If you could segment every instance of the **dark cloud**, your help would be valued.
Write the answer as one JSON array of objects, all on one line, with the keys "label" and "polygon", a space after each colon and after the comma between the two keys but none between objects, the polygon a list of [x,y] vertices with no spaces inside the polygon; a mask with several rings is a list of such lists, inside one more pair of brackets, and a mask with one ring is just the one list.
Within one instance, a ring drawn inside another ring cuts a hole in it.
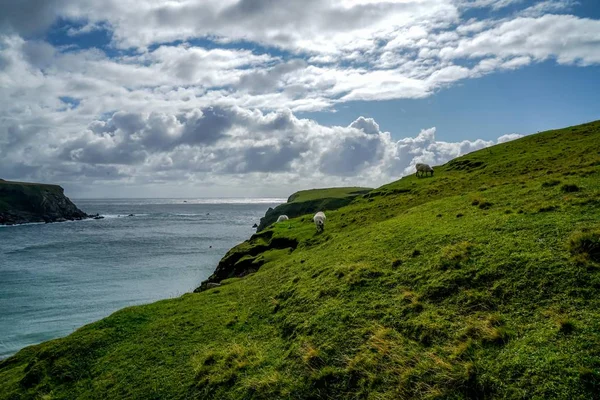
[{"label": "dark cloud", "polygon": [[5,155],[25,147],[29,143],[34,140],[43,129],[39,127],[28,125],[23,125],[16,122],[0,118],[0,156],[4,151]]},{"label": "dark cloud", "polygon": [[286,25],[290,28],[297,24],[302,24],[305,19],[310,17],[315,10],[321,8],[322,0],[285,1],[271,0],[240,0],[220,13],[219,19],[224,22],[241,24],[246,26],[259,24],[265,27],[269,26],[274,28]]},{"label": "dark cloud", "polygon": [[[257,15],[259,16],[272,11],[272,10],[280,8],[282,5],[279,0],[241,0],[226,10],[223,14],[232,16],[237,17],[246,17],[250,15]],[[306,3],[310,3],[310,1],[306,1]],[[293,3],[292,1],[287,3]]]},{"label": "dark cloud", "polygon": [[54,58],[55,50],[52,46],[47,43],[38,41],[26,41],[23,46],[23,53],[27,61],[36,68],[43,69],[49,66],[52,62]]},{"label": "dark cloud", "polygon": [[190,3],[183,5],[172,3],[167,3],[169,4],[160,6],[152,10],[152,14],[150,17],[159,24],[165,26],[172,26],[180,24],[184,21],[193,21],[195,20],[201,23],[205,23],[212,20],[214,21],[216,17],[214,10],[214,8],[207,4],[199,3]]},{"label": "dark cloud", "polygon": [[21,161],[16,162],[6,159],[4,160],[0,160],[0,178],[8,180],[29,180],[36,176],[38,172],[43,168],[39,165],[31,165]]},{"label": "dark cloud", "polygon": [[187,113],[183,113],[176,116],[157,113],[146,115],[138,113],[116,112],[107,121],[95,121],[90,124],[88,132],[77,139],[64,144],[61,153],[62,159],[79,163],[96,164],[108,164],[135,165],[143,163],[151,154],[170,151],[180,145],[193,146],[206,146],[214,144],[226,135],[228,130],[237,122],[238,115],[234,110],[217,107],[209,107],[202,109],[195,109]]},{"label": "dark cloud", "polygon": [[55,169],[53,167],[52,177],[47,180],[50,180],[62,182],[67,182],[75,180],[95,180],[110,181],[130,177],[117,167],[112,165],[98,164],[68,163],[57,165]]},{"label": "dark cloud", "polygon": [[326,174],[340,176],[349,176],[356,175],[374,163],[380,161],[382,145],[381,138],[377,135],[361,135],[363,136],[345,138],[335,144],[327,151],[322,156],[320,160],[320,170]]},{"label": "dark cloud", "polygon": [[199,109],[185,116],[183,133],[179,142],[192,145],[199,144],[210,144],[214,143],[225,136],[226,131],[231,128],[236,121],[237,114],[229,109],[218,107],[209,107],[199,111]]},{"label": "dark cloud", "polygon": [[289,130],[296,127],[296,121],[297,121],[291,111],[287,109],[271,114],[275,116],[267,121],[264,121],[260,124],[256,128],[261,130],[265,132],[279,132]]},{"label": "dark cloud", "polygon": [[289,144],[255,146],[244,149],[237,149],[224,152],[222,155],[227,157],[222,172],[227,173],[236,173],[271,172],[275,173],[282,172],[291,171],[291,165],[294,160],[298,159],[301,153],[308,150],[308,144]]},{"label": "dark cloud", "polygon": [[136,137],[141,145],[142,145],[150,151],[167,151],[172,149],[180,143],[180,138],[181,124],[185,122],[184,116],[180,121],[176,116],[158,113],[151,113],[147,118],[144,129],[136,133]]},{"label": "dark cloud", "polygon": [[146,125],[145,120],[142,115],[136,113],[116,112],[112,117],[108,125],[112,125],[115,129],[119,129],[126,133],[126,134],[131,135],[144,129]]},{"label": "dark cloud", "polygon": [[45,31],[55,20],[58,15],[58,10],[68,1],[64,0],[0,0],[0,33],[16,33],[22,35],[30,35],[39,33]]},{"label": "dark cloud", "polygon": [[97,140],[83,144],[79,141],[67,146],[62,153],[65,160],[81,163],[90,164],[109,164],[132,165],[138,164],[144,161],[148,154],[146,151],[136,148],[132,143],[120,143],[109,140]]},{"label": "dark cloud", "polygon": [[89,124],[88,129],[90,129],[93,133],[97,134],[110,133],[115,132],[116,128],[113,124],[102,121],[96,120]]},{"label": "dark cloud", "polygon": [[13,62],[11,58],[6,54],[2,54],[0,51],[0,71],[8,69],[12,64]]}]

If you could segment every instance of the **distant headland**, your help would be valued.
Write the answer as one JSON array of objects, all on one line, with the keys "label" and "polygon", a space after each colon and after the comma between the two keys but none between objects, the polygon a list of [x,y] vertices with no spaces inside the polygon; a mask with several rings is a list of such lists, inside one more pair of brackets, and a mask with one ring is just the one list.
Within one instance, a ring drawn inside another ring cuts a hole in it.
[{"label": "distant headland", "polygon": [[57,185],[34,183],[7,181],[0,178],[0,225],[11,225],[28,223],[43,222],[49,223],[54,222],[61,222],[69,220],[79,220],[92,217],[79,209],[69,198],[64,195],[64,189]]}]

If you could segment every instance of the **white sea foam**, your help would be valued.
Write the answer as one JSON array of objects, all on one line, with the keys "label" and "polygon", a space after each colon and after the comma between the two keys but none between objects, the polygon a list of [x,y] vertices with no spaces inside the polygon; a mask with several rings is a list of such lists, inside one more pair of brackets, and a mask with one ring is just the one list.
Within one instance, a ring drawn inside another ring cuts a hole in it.
[{"label": "white sea foam", "polygon": [[37,225],[41,225],[46,223],[44,222],[35,222],[33,223],[16,224],[12,225],[0,225],[0,228],[6,228],[22,226]]}]

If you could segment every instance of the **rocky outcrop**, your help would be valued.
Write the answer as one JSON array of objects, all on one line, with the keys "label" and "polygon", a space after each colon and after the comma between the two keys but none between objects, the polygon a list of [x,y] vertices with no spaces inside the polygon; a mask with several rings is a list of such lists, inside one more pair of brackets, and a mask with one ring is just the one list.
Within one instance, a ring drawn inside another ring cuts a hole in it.
[{"label": "rocky outcrop", "polygon": [[225,279],[244,276],[257,271],[265,262],[262,254],[267,251],[277,249],[290,249],[291,252],[298,247],[298,242],[294,239],[282,237],[273,237],[274,231],[266,231],[254,235],[247,241],[233,248],[222,258],[214,272],[208,279],[202,282],[200,286],[193,292],[201,292],[211,288]]},{"label": "rocky outcrop", "polygon": [[242,277],[255,272],[265,263],[264,253],[273,250],[283,250],[288,249],[291,253],[299,246],[299,242],[295,239],[283,236],[272,230],[265,230],[268,226],[277,221],[277,217],[284,214],[291,218],[320,211],[334,210],[350,204],[356,197],[371,192],[370,188],[350,187],[346,188],[332,188],[307,190],[294,193],[288,198],[287,203],[279,205],[275,209],[269,208],[258,226],[256,234],[252,235],[250,239],[232,248],[220,261],[213,274],[199,285],[193,292],[201,292],[215,287],[225,279]]},{"label": "rocky outcrop", "polygon": [[38,222],[60,222],[70,220],[79,220],[91,217],[79,209],[69,198],[64,195],[64,189],[57,185],[53,185],[29,183],[15,182],[0,180],[0,224],[5,225],[9,225]]}]

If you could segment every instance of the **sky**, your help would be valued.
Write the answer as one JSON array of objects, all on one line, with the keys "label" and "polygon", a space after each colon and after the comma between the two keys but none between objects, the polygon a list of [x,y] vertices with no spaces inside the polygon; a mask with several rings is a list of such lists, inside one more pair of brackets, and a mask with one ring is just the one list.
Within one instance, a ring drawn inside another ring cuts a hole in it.
[{"label": "sky", "polygon": [[0,0],[0,178],[61,184],[72,197],[284,197],[300,189],[334,186],[376,187],[414,172],[415,163],[441,164],[466,153],[548,129],[559,128],[600,119],[600,2],[596,0],[111,0]]}]

